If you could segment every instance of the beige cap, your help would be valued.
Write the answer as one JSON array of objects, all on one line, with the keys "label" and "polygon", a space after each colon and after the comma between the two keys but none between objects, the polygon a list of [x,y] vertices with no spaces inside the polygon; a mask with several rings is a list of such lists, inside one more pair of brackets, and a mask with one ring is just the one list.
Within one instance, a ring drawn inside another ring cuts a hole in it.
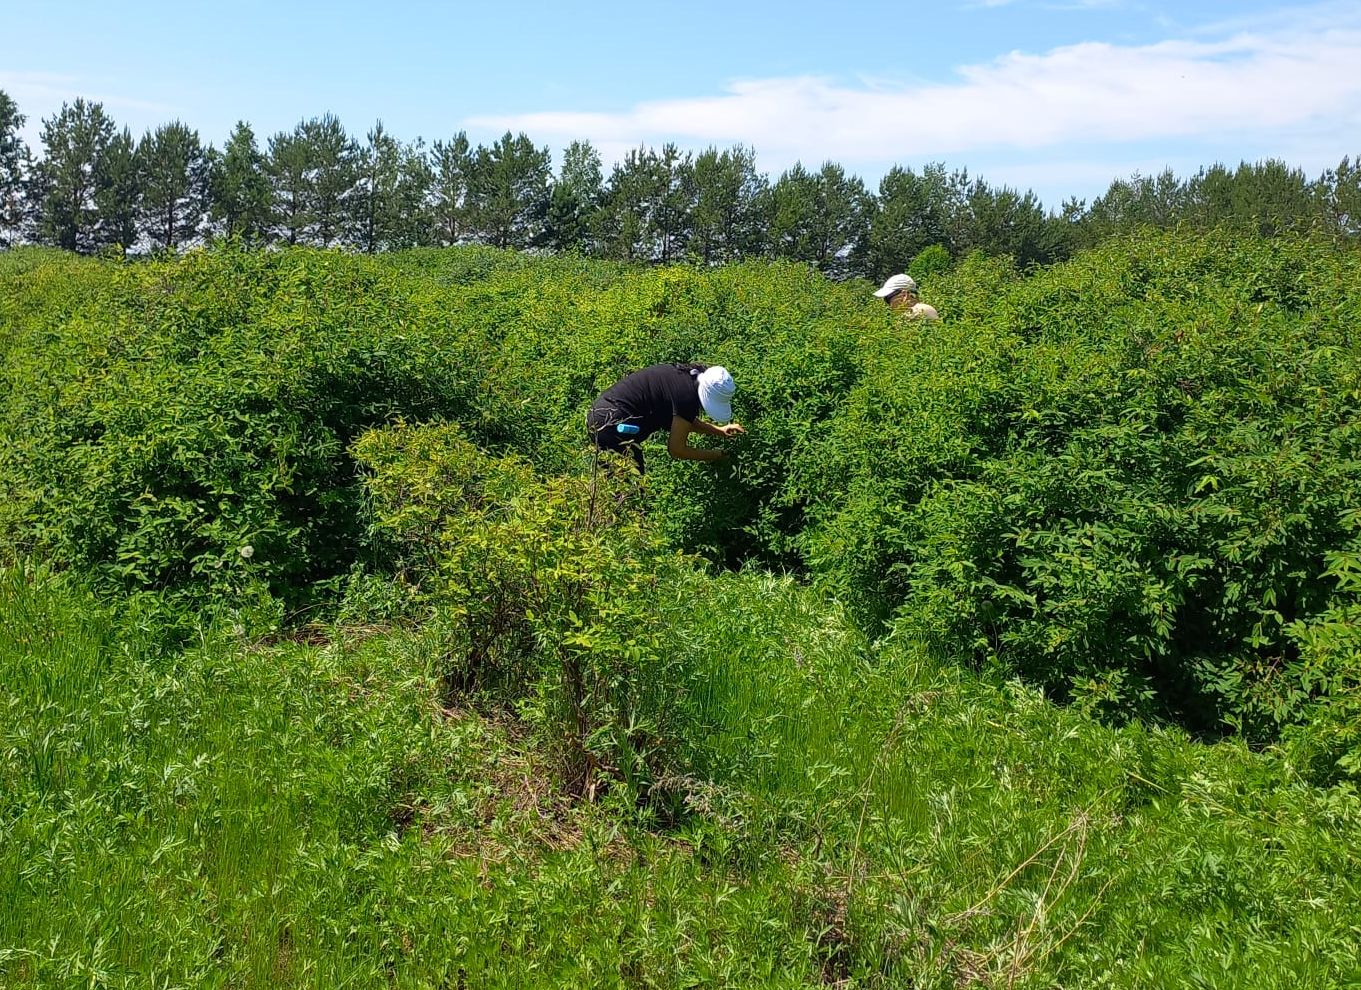
[{"label": "beige cap", "polygon": [[916,292],[918,288],[917,284],[913,278],[906,274],[895,274],[886,280],[882,287],[873,294],[877,297],[885,298],[899,291],[905,290]]}]

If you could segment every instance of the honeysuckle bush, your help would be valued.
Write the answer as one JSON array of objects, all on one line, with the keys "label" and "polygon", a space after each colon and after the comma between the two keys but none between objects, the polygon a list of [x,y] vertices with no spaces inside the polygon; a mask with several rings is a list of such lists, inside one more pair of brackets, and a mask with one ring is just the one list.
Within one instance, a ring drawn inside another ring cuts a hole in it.
[{"label": "honeysuckle bush", "polygon": [[373,531],[352,441],[370,427],[393,421],[458,421],[467,440],[495,456],[521,456],[540,477],[577,485],[591,467],[581,422],[592,397],[628,371],[656,361],[700,360],[729,366],[740,385],[735,412],[750,432],[723,442],[734,462],[717,467],[670,461],[655,444],[649,460],[648,526],[668,542],[726,566],[750,563],[806,575],[842,601],[871,636],[895,628],[959,662],[1019,673],[1053,695],[1117,718],[1146,712],[1263,742],[1339,703],[1313,741],[1320,767],[1354,765],[1345,702],[1358,662],[1347,628],[1357,597],[1332,555],[1351,552],[1347,513],[1357,502],[1355,327],[1361,326],[1357,254],[1317,241],[1158,233],[1115,240],[1059,266],[1022,275],[1005,259],[973,258],[923,277],[923,294],[944,317],[932,324],[897,321],[862,283],[829,283],[800,265],[752,262],[720,269],[635,269],[571,258],[535,258],[484,249],[408,252],[370,259],[323,251],[208,252],[141,265],[18,251],[0,270],[6,392],[0,479],[13,496],[0,509],[0,540],[10,553],[37,553],[89,572],[116,589],[218,596],[256,587],[301,600],[355,572],[391,565]]},{"label": "honeysuckle bush", "polygon": [[[872,622],[892,620],[948,653],[977,664],[997,664],[1100,711],[1172,714],[1195,728],[1233,727],[1260,741],[1306,715],[1321,694],[1341,702],[1358,666],[1354,651],[1319,645],[1337,634],[1337,622],[1306,631],[1355,591],[1340,586],[1329,556],[1349,545],[1348,511],[1361,495],[1361,461],[1357,460],[1358,298],[1359,258],[1315,243],[1159,238],[1114,244],[1027,279],[999,280],[996,263],[967,264],[938,287],[942,324],[905,326],[901,349],[866,372],[819,443],[796,454],[797,484],[811,506],[801,540],[811,566]],[[963,295],[973,312],[953,305]]]},{"label": "honeysuckle bush", "polygon": [[[748,266],[723,274],[677,269],[645,273],[569,258],[535,260],[479,249],[359,259],[334,252],[203,252],[147,263],[94,262],[50,253],[32,254],[7,283],[6,338],[3,480],[15,496],[5,507],[0,538],[11,553],[40,553],[89,571],[117,591],[199,590],[201,602],[255,579],[291,601],[371,557],[360,487],[347,445],[368,426],[395,419],[457,419],[473,440],[492,451],[521,453],[552,474],[584,469],[582,419],[591,397],[635,366],[662,360],[725,360],[749,383],[747,411],[793,409],[750,443],[740,479],[715,486],[701,475],[675,476],[664,517],[677,545],[707,549],[720,561],[785,554],[799,513],[775,500],[789,444],[831,410],[854,378],[858,338],[848,323],[888,331],[881,313],[865,309],[849,287],[832,287],[800,265]],[[702,517],[692,510],[707,501],[724,510]],[[754,334],[779,348],[751,349]],[[763,371],[765,362],[783,366],[783,375]]]},{"label": "honeysuckle bush", "polygon": [[357,460],[368,470],[376,531],[391,542],[404,579],[414,584],[449,659],[442,676],[451,695],[510,699],[524,719],[539,729],[543,750],[550,754],[566,790],[590,798],[619,783],[652,810],[673,814],[678,797],[668,785],[691,771],[689,756],[701,724],[692,695],[695,656],[684,637],[688,595],[700,576],[688,559],[664,545],[640,517],[639,484],[629,467],[611,458],[588,475],[539,478],[522,457],[483,455],[454,425],[402,426],[367,432],[354,447]]},{"label": "honeysuckle bush", "polygon": [[[462,350],[477,345],[403,277],[378,264],[338,254],[223,252],[145,264],[93,264],[50,254],[14,281],[19,299],[7,306],[3,476],[13,500],[5,516],[5,541],[12,551],[42,554],[96,575],[108,586],[126,591],[199,588],[202,601],[256,579],[287,600],[306,595],[308,583],[343,572],[365,553],[359,482],[345,448],[367,426],[400,414],[431,416],[463,412],[477,376],[463,372]],[[68,281],[84,288],[74,299]]]}]

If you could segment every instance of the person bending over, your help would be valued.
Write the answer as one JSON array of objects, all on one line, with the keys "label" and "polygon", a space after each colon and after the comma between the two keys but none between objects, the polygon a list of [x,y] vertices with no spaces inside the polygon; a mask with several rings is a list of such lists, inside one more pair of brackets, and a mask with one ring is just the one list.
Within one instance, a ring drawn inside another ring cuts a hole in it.
[{"label": "person bending over", "polygon": [[[721,450],[691,447],[688,440],[692,432],[721,438],[746,432],[741,425],[731,420],[731,403],[736,387],[732,377],[724,367],[699,364],[656,364],[631,373],[603,392],[595,401],[587,417],[588,438],[600,449],[630,454],[641,474],[645,469],[641,443],[656,432],[667,430],[667,451],[674,458],[703,461],[718,461],[728,456]],[[700,417],[701,410],[719,425],[711,424]]]},{"label": "person bending over", "polygon": [[918,285],[911,276],[904,274],[894,274],[873,294],[881,299],[895,312],[910,319],[937,320],[939,316],[935,308],[921,301],[918,296]]}]

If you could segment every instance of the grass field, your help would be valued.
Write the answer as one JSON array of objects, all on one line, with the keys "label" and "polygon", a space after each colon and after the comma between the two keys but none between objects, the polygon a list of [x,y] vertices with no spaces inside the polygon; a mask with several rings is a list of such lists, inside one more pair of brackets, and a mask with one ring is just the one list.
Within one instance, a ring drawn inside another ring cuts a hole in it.
[{"label": "grass field", "polygon": [[3,686],[0,777],[0,972],[7,987],[538,986],[1062,986],[1345,987],[1361,978],[1361,882],[1356,854],[1361,805],[1353,792],[1305,787],[1282,760],[1228,743],[1204,747],[1171,730],[1105,728],[1014,683],[990,685],[929,663],[907,642],[872,647],[823,601],[788,581],[755,575],[696,579],[690,641],[713,664],[703,673],[707,774],[682,782],[688,813],[664,823],[612,800],[574,802],[556,788],[512,710],[445,697],[438,668],[440,641],[429,630],[331,626],[273,644],[221,627],[174,656],[151,649],[134,616],[100,606],[68,579],[10,569],[0,583],[0,682]]}]

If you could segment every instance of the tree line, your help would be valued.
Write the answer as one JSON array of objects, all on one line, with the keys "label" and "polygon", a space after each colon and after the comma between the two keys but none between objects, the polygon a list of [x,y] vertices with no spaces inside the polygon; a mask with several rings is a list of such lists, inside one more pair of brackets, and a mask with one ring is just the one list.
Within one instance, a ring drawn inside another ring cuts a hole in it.
[{"label": "tree line", "polygon": [[1057,261],[1113,235],[1141,227],[1233,225],[1262,234],[1312,230],[1350,239],[1361,237],[1361,163],[1346,158],[1314,180],[1279,160],[1204,168],[1186,180],[1165,172],[1116,180],[1090,203],[1073,198],[1048,211],[1036,196],[934,163],[919,169],[893,166],[874,190],[830,159],[815,170],[798,163],[773,180],[756,170],[754,150],[741,145],[692,153],[672,144],[634,149],[607,171],[590,141],[571,142],[555,175],[549,150],[509,131],[492,144],[473,146],[464,132],[433,142],[399,140],[378,122],[359,140],[331,114],[305,120],[260,142],[249,123],[239,122],[220,150],[178,119],[138,137],[115,123],[100,103],[77,99],[43,122],[37,155],[18,134],[26,119],[9,95],[0,90],[0,247],[32,241],[78,252],[168,250],[230,238],[247,245],[306,244],[369,252],[470,243],[653,263],[689,262],[713,266],[760,255],[804,261],[833,278],[881,276],[917,260],[941,265],[972,251],[1011,255],[1023,267]]}]

